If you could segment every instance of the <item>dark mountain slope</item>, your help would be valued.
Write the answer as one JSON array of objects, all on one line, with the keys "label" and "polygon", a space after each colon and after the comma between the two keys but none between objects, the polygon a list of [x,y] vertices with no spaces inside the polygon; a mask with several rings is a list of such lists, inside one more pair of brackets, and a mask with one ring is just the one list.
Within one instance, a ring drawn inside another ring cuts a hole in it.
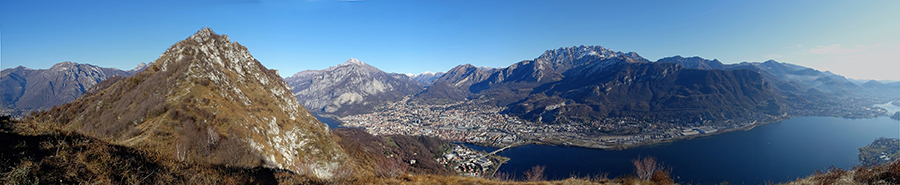
[{"label": "dark mountain slope", "polygon": [[532,121],[547,123],[589,123],[602,118],[615,117],[631,117],[644,119],[694,121],[739,118],[748,118],[753,116],[780,115],[784,113],[783,97],[776,93],[760,73],[747,70],[703,70],[682,68],[682,64],[702,68],[722,68],[721,62],[694,57],[685,59],[680,57],[669,58],[672,62],[651,62],[633,52],[627,53],[617,52],[598,46],[576,46],[547,51],[536,59],[519,62],[505,68],[489,70],[481,70],[470,65],[459,66],[451,70],[418,96],[427,102],[436,97],[446,97],[452,100],[478,99],[489,104],[509,107],[507,113]]},{"label": "dark mountain slope", "polygon": [[465,100],[473,94],[469,89],[473,84],[486,80],[496,69],[484,69],[476,67],[470,64],[466,64],[457,66],[447,72],[440,78],[434,81],[434,84],[417,95],[417,98],[427,101],[437,102],[448,101],[456,101]]},{"label": "dark mountain slope", "polygon": [[546,89],[530,96],[521,102],[511,105],[510,113],[525,119],[547,123],[586,123],[605,117],[630,117],[654,120],[662,120],[673,119],[689,121],[741,118],[745,118],[760,114],[779,115],[784,112],[779,97],[763,79],[759,73],[746,70],[731,71],[686,69],[671,63],[632,63],[627,62],[612,66],[604,72],[571,72],[576,74],[561,81],[545,85],[538,89]]},{"label": "dark mountain slope", "polygon": [[590,66],[596,70],[602,69],[606,63],[597,64],[592,61],[600,61],[611,58],[627,58],[631,61],[639,61],[643,62],[648,61],[633,52],[627,53],[617,52],[598,46],[576,46],[560,48],[555,50],[549,50],[533,60],[527,60],[516,63],[505,68],[484,69],[475,67],[470,64],[460,65],[449,71],[426,90],[417,96],[426,101],[438,99],[446,97],[452,100],[460,100],[476,98],[487,99],[489,103],[501,106],[518,101],[528,96],[534,88],[547,83],[558,81],[564,78],[563,74],[572,69]]},{"label": "dark mountain slope", "polygon": [[445,72],[427,72],[419,74],[414,74],[407,75],[411,78],[419,82],[425,87],[427,87],[433,84],[434,82],[445,74]]},{"label": "dark mountain slope", "polygon": [[715,59],[711,60],[704,59],[700,57],[694,57],[684,58],[681,56],[672,56],[674,57],[669,57],[657,60],[656,62],[661,62],[676,63],[685,67],[685,68],[710,70],[713,69],[725,69],[725,66],[719,61]]},{"label": "dark mountain slope", "polygon": [[0,72],[0,105],[9,115],[20,116],[20,113],[27,113],[33,110],[43,110],[51,107],[69,102],[84,94],[90,87],[108,78],[115,76],[130,76],[143,69],[143,65],[139,65],[136,69],[126,71],[113,68],[104,68],[87,64],[81,64],[70,62],[62,62],[56,64],[49,69],[31,69],[20,66],[15,68],[7,69]]}]

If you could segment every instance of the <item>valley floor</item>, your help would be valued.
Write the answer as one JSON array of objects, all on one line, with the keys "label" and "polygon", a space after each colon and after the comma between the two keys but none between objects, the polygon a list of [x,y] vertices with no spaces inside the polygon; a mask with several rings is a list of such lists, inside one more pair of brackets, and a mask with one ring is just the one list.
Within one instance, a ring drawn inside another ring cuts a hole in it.
[{"label": "valley floor", "polygon": [[779,116],[757,115],[747,118],[713,121],[696,122],[679,120],[659,121],[654,122],[622,117],[616,118],[608,118],[590,123],[576,123],[551,125],[528,122],[502,113],[505,108],[487,105],[479,100],[471,100],[445,104],[425,104],[414,101],[407,97],[402,100],[377,107],[373,113],[337,117],[344,127],[364,128],[369,133],[375,135],[420,135],[438,137],[447,141],[463,142],[499,148],[513,145],[540,144],[606,149],[620,149],[713,135],[738,130],[748,130],[760,125],[776,122],[796,116],[829,116],[849,118],[873,118],[888,113],[882,108],[871,106],[879,100],[861,98],[823,102],[809,109],[797,109]]},{"label": "valley floor", "polygon": [[[679,140],[724,133],[729,131],[749,129],[759,125],[775,122],[788,118],[787,114],[779,116],[760,115],[753,118],[728,120],[715,122],[707,121],[700,123],[685,123],[675,120],[668,122],[651,122],[630,118],[609,118],[591,123],[577,123],[552,125],[531,123],[502,113],[503,108],[484,104],[476,101],[459,102],[439,105],[421,104],[405,99],[378,108],[374,113],[345,116],[337,118],[344,127],[364,128],[368,132],[374,135],[420,135],[437,137],[449,141],[469,143],[497,148],[530,144],[542,144],[605,149],[618,149]],[[622,134],[611,134],[607,132],[618,132]]]}]

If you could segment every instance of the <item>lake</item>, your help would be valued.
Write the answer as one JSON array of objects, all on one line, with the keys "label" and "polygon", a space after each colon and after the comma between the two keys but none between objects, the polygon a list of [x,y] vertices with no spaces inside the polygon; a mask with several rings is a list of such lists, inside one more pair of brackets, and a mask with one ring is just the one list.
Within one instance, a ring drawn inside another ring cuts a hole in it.
[{"label": "lake", "polygon": [[324,123],[330,127],[328,128],[333,128],[331,129],[338,128],[342,128],[338,125],[340,125],[337,120],[331,119],[333,118],[321,116],[316,113],[313,113],[313,114],[320,122]]},{"label": "lake", "polygon": [[[673,170],[671,175],[677,182],[697,184],[714,184],[726,181],[732,184],[762,184],[766,182],[785,182],[813,174],[815,170],[825,170],[831,166],[847,169],[859,164],[857,148],[867,145],[879,137],[900,137],[900,121],[882,117],[871,119],[849,119],[830,117],[798,117],[778,122],[762,125],[748,131],[737,131],[711,136],[616,151],[570,147],[538,145],[526,145],[502,151],[499,155],[511,158],[498,171],[520,176],[534,165],[546,165],[545,174],[554,179],[566,178],[573,174],[588,175],[586,174],[608,173],[610,178],[629,174],[634,170],[630,160],[643,156],[653,156]],[[477,150],[492,150],[492,148],[466,145]]]},{"label": "lake", "polygon": [[[671,175],[677,182],[696,184],[715,184],[725,181],[735,184],[762,184],[766,182],[785,182],[813,174],[815,170],[825,170],[831,166],[847,169],[859,164],[857,148],[867,145],[879,137],[900,137],[900,121],[882,117],[871,119],[848,119],[832,117],[798,117],[778,122],[762,125],[748,131],[737,131],[711,136],[616,151],[571,147],[539,145],[527,145],[509,149],[498,154],[512,159],[500,167],[499,171],[519,176],[536,164],[546,166],[545,174],[554,179],[566,178],[573,174],[585,175],[601,173],[608,173],[610,178],[629,174],[634,170],[630,160],[643,156],[653,156],[673,170]],[[316,117],[333,128],[338,128],[337,122],[329,117]],[[469,148],[493,152],[494,148],[466,144]],[[881,105],[887,108],[898,108],[891,105]]]}]

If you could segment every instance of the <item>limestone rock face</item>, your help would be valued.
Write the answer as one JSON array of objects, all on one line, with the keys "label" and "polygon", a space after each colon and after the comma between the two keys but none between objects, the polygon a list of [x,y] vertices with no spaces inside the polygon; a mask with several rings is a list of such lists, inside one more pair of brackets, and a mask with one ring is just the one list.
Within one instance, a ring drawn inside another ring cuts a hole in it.
[{"label": "limestone rock face", "polygon": [[285,79],[291,85],[293,93],[302,104],[314,112],[327,114],[342,115],[365,113],[371,111],[373,107],[385,102],[398,100],[406,96],[420,92],[423,88],[422,84],[403,74],[387,73],[356,59],[352,58],[342,64],[321,70],[308,70],[299,72]]},{"label": "limestone rock face", "polygon": [[331,178],[334,172],[346,158],[345,152],[333,139],[329,128],[304,109],[291,93],[288,85],[275,71],[266,68],[250,54],[247,48],[229,39],[226,35],[218,35],[208,28],[204,28],[188,38],[173,45],[145,70],[131,77],[105,81],[75,101],[36,117],[38,121],[57,122],[74,130],[119,144],[136,148],[170,155],[174,158],[216,164],[244,166],[264,166],[284,169],[321,178]]}]

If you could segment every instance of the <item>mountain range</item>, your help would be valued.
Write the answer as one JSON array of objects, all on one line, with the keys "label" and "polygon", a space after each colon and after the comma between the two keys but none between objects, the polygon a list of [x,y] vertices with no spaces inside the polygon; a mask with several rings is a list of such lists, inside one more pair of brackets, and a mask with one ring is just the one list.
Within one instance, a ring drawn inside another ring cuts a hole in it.
[{"label": "mountain range", "polygon": [[[325,69],[302,71],[284,79],[299,102],[313,113],[343,116],[371,112],[377,106],[409,96],[416,100],[428,103],[444,103],[478,99],[491,105],[508,107],[506,113],[531,121],[544,123],[591,122],[607,117],[638,117],[643,119],[695,121],[767,115],[780,115],[791,110],[809,109],[824,105],[837,106],[840,99],[860,95],[890,98],[900,94],[900,82],[882,83],[874,80],[859,84],[839,75],[792,64],[773,61],[724,64],[715,59],[676,56],[663,58],[654,62],[646,59],[634,52],[622,53],[599,46],[573,46],[546,51],[535,59],[518,62],[504,68],[477,67],[471,64],[459,65],[445,72],[414,74],[388,73],[356,59],[350,59],[342,64]],[[3,87],[5,111],[23,114],[30,110],[46,109],[82,95],[91,85],[111,76],[128,76],[140,70],[142,66],[128,71],[64,62],[48,70],[33,70],[22,67],[4,70]]]},{"label": "mountain range", "polygon": [[423,89],[424,84],[404,74],[387,73],[356,59],[351,58],[342,64],[321,70],[308,70],[299,72],[284,79],[290,84],[293,93],[303,106],[316,113],[321,113],[339,115],[357,114],[369,112],[376,106],[384,102],[396,101],[406,96],[417,93]]},{"label": "mountain range", "polygon": [[[549,50],[537,58],[516,63],[506,68],[482,70],[470,65],[461,65],[449,71],[416,97],[427,102],[456,101],[468,99],[489,99],[491,104],[508,107],[508,113],[530,121],[554,124],[563,123],[589,123],[607,117],[636,117],[646,119],[656,119],[701,120],[746,117],[759,114],[780,115],[785,112],[783,102],[759,73],[751,70],[736,70],[732,71],[689,69],[677,64],[662,62],[652,62],[633,52],[626,53],[618,52],[599,46],[577,46]],[[703,64],[694,64],[693,66],[710,66]]]},{"label": "mountain range", "polygon": [[[41,110],[19,121],[0,116],[0,134],[4,137],[0,163],[12,169],[3,173],[3,182],[54,182],[65,183],[96,182],[113,184],[153,182],[164,183],[311,183],[411,184],[450,183],[478,184],[509,183],[472,178],[433,176],[427,174],[447,175],[455,173],[435,160],[451,148],[449,144],[436,138],[404,136],[373,136],[362,130],[343,128],[332,130],[315,118],[312,113],[351,114],[368,111],[381,103],[407,98],[424,103],[442,103],[472,100],[506,108],[505,113],[535,122],[549,124],[594,123],[610,117],[627,117],[651,120],[680,120],[690,123],[712,120],[784,115],[792,109],[803,109],[796,104],[814,105],[818,101],[862,95],[895,98],[898,84],[873,81],[858,85],[839,75],[776,61],[724,65],[717,61],[697,57],[683,58],[679,56],[650,61],[633,52],[623,53],[597,46],[577,46],[549,50],[535,59],[518,62],[504,68],[476,67],[470,64],[460,65],[444,73],[412,75],[387,73],[355,59],[327,69],[304,71],[283,80],[276,70],[266,68],[250,54],[249,49],[205,27],[191,36],[172,45],[154,62],[128,71],[64,62],[46,70],[34,70],[21,67],[3,70],[4,106],[57,105],[27,107]],[[560,184],[592,183],[587,180],[556,181]],[[74,100],[59,105],[58,94]],[[319,107],[307,112],[306,102]]]},{"label": "mountain range", "polygon": [[17,117],[35,110],[43,110],[72,101],[83,94],[92,86],[108,78],[115,76],[120,76],[127,77],[143,70],[148,65],[143,63],[139,64],[136,68],[129,70],[123,70],[112,68],[106,68],[88,64],[82,64],[66,61],[54,65],[49,69],[32,69],[21,66],[0,71],[0,112]]},{"label": "mountain range", "polygon": [[419,82],[424,86],[427,87],[434,83],[433,82],[441,77],[446,73],[444,72],[434,72],[426,71],[426,72],[418,74],[407,74],[407,77],[408,76]]}]

